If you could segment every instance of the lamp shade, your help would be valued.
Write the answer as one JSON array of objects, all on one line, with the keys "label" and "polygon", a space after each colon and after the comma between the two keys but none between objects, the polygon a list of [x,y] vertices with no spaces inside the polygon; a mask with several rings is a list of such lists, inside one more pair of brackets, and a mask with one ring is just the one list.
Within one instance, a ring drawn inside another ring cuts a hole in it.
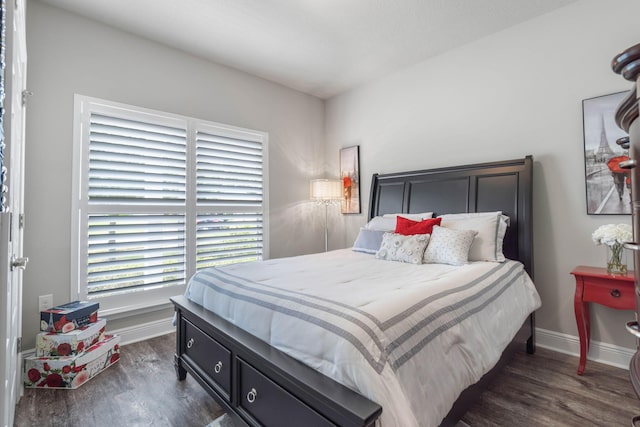
[{"label": "lamp shade", "polygon": [[342,190],[342,181],[338,180],[324,179],[315,179],[310,182],[310,199],[319,202],[325,202],[341,200],[343,195]]}]

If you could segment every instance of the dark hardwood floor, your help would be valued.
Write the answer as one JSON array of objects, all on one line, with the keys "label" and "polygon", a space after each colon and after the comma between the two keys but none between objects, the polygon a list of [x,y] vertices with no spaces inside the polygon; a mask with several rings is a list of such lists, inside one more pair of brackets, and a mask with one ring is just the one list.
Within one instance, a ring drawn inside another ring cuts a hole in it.
[{"label": "dark hardwood floor", "polygon": [[222,413],[219,407],[190,375],[185,381],[177,381],[173,365],[173,354],[175,350],[175,333],[121,347],[120,360],[76,390],[27,389],[18,404],[15,417],[15,427],[37,426],[42,427],[67,427],[84,426],[88,427],[143,426],[165,427],[190,426],[203,427]]},{"label": "dark hardwood floor", "polygon": [[[172,361],[176,336],[172,334],[121,347],[121,360],[77,390],[26,389],[17,407],[15,426],[52,426],[189,426],[202,427],[222,413],[219,408],[190,375],[184,382],[176,381]],[[519,353],[462,420],[471,426],[629,426],[631,417],[640,413],[640,402],[636,398],[629,381],[627,371],[589,361],[584,376],[576,376],[578,358],[539,348],[535,356]]]},{"label": "dark hardwood floor", "polygon": [[601,427],[630,426],[632,417],[640,413],[640,401],[636,397],[629,379],[628,371],[588,360],[583,377],[576,375],[579,358],[544,349],[538,348],[534,355],[528,355],[524,351],[517,354],[504,371],[499,374],[495,381],[462,419],[471,426],[596,426]]}]

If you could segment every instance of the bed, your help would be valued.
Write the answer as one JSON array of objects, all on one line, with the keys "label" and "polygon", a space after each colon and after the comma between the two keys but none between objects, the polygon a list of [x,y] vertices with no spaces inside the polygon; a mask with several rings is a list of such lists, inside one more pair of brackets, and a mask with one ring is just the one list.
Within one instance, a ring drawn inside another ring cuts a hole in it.
[{"label": "bed", "polygon": [[[235,425],[400,426],[452,425],[462,415],[472,399],[508,357],[514,346],[525,346],[531,354],[535,349],[533,312],[540,302],[531,281],[533,269],[531,207],[532,158],[402,173],[373,175],[371,190],[369,220],[393,213],[433,212],[439,214],[501,211],[511,221],[501,236],[505,262],[474,262],[458,266],[442,264],[417,265],[382,261],[373,255],[347,249],[332,252],[201,271],[191,279],[186,295],[172,298],[177,315],[176,373],[180,380],[190,373],[233,418]],[[444,227],[433,231],[431,245],[437,236]],[[350,293],[341,291],[348,285]]]}]

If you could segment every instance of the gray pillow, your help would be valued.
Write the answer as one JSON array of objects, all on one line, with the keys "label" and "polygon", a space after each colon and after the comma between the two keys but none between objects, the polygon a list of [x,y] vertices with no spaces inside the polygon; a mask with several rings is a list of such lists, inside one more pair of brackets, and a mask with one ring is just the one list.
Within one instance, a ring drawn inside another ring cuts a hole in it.
[{"label": "gray pillow", "polygon": [[360,231],[352,248],[353,251],[366,253],[371,254],[375,254],[380,247],[385,231],[373,230],[362,228],[361,227]]}]

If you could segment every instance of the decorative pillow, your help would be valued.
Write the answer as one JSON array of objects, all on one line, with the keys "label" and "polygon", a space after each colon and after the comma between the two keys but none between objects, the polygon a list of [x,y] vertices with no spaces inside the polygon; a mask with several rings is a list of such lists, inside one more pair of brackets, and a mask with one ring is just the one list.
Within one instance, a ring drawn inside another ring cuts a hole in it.
[{"label": "decorative pillow", "polygon": [[426,219],[432,218],[433,216],[433,212],[426,212],[422,213],[415,214],[405,213],[384,214],[382,218],[395,218],[399,216],[410,219],[416,221],[420,221]]},{"label": "decorative pillow", "polygon": [[380,248],[375,254],[376,258],[393,261],[397,261],[414,264],[422,264],[424,252],[429,240],[429,235],[423,234],[419,234],[406,236],[399,234],[387,232],[383,236],[382,242]]},{"label": "decorative pillow", "polygon": [[475,230],[459,230],[438,226],[434,226],[432,231],[430,240],[424,254],[424,263],[435,263],[455,265],[463,265],[468,262],[469,250],[477,233]]},{"label": "decorative pillow", "polygon": [[388,231],[394,232],[396,224],[396,217],[390,218],[385,218],[381,216],[376,216],[367,223],[364,228],[369,230]]},{"label": "decorative pillow", "polygon": [[469,254],[469,261],[481,261],[504,262],[505,257],[502,249],[504,237],[509,221],[509,217],[504,215],[499,211],[494,212],[451,214],[439,216],[442,220],[441,226],[454,229],[476,230],[478,233],[472,244]]},{"label": "decorative pillow", "polygon": [[378,251],[381,245],[383,237],[386,231],[370,230],[361,228],[352,248],[353,251],[374,254]]},{"label": "decorative pillow", "polygon": [[441,221],[441,218],[427,219],[420,221],[414,221],[410,219],[405,218],[401,216],[396,217],[396,222],[395,233],[406,235],[425,234],[430,234],[432,229],[434,225],[440,225]]}]

